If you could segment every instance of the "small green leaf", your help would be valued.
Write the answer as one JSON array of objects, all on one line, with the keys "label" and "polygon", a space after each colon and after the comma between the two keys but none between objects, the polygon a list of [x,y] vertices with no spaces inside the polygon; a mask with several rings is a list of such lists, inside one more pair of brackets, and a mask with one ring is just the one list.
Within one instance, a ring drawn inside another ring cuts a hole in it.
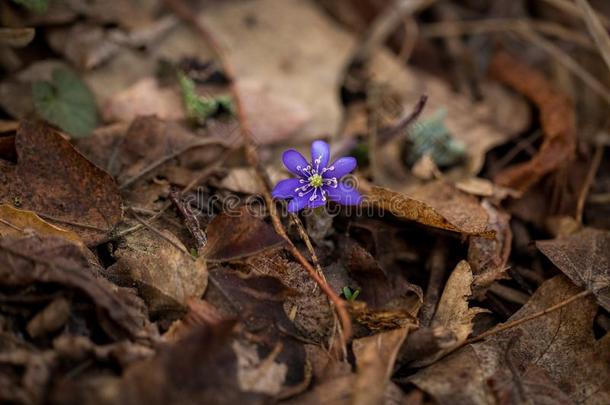
[{"label": "small green leaf", "polygon": [[98,122],[97,110],[94,96],[81,79],[73,72],[64,68],[59,68],[53,71],[51,82],[37,82],[32,84],[32,92],[35,110],[42,118],[59,127],[64,131],[76,138],[87,137],[96,126]]},{"label": "small green leaf", "polygon": [[360,293],[360,289],[355,289],[357,290],[352,291],[350,287],[346,286],[342,288],[342,290],[343,294],[348,301],[353,301],[358,297]]},{"label": "small green leaf", "polygon": [[47,10],[48,6],[49,0],[14,0],[12,1],[27,8],[28,9],[37,13],[43,13]]},{"label": "small green leaf", "polygon": [[225,110],[234,116],[234,107],[230,96],[219,96],[215,98],[201,96],[197,94],[195,82],[182,72],[178,72],[178,77],[187,116],[190,120],[197,122],[202,123],[208,118],[222,110]]}]

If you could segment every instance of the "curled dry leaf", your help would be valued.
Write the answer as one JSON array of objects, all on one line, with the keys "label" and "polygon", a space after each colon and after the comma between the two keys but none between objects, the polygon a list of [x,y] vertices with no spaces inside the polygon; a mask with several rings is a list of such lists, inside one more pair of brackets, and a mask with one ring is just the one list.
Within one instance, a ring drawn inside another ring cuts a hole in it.
[{"label": "curled dry leaf", "polygon": [[541,125],[544,132],[544,140],[537,154],[530,161],[509,167],[498,174],[495,178],[495,182],[502,186],[524,192],[544,176],[556,170],[573,159],[576,145],[576,118],[575,109],[567,94],[563,93],[550,83],[542,73],[528,66],[513,56],[503,51],[494,55],[490,67],[492,75],[524,95],[539,107]]},{"label": "curled dry leaf", "polygon": [[[472,294],[471,288],[473,283],[473,276],[471,268],[467,261],[461,260],[448,278],[442,295],[432,321],[432,327],[441,327],[451,332],[457,344],[463,343],[468,337],[472,331],[474,318],[477,314],[487,311],[483,309],[474,307],[469,307],[469,300]],[[420,366],[429,364],[451,351],[451,348],[445,348],[424,359],[421,359],[411,364],[413,366]]]},{"label": "curled dry leaf", "polygon": [[[420,371],[408,380],[434,397],[439,404],[485,404],[494,403],[509,394],[510,403],[561,403],[602,404],[610,401],[610,366],[607,360],[610,355],[610,334],[596,341],[592,328],[597,306],[592,297],[585,297],[557,311],[499,333],[482,342],[469,345]],[[578,289],[565,277],[559,276],[545,282],[532,297],[529,302],[508,320],[513,321],[546,309],[578,293]]]},{"label": "curled dry leaf", "polygon": [[310,377],[306,364],[306,353],[301,342],[292,337],[299,333],[284,311],[284,303],[289,296],[294,296],[297,292],[285,286],[277,277],[252,275],[245,276],[228,268],[218,267],[210,271],[211,284],[207,298],[222,311],[238,318],[250,334],[250,344],[257,344],[260,358],[268,358],[269,363],[273,363],[276,368],[280,365],[284,365],[286,372],[281,374],[283,379],[279,382],[279,391],[277,385],[269,386],[267,393],[281,397],[290,393],[294,394],[303,390],[308,384]]},{"label": "curled dry leaf", "polygon": [[374,205],[388,211],[399,218],[415,221],[424,225],[469,235],[485,236],[490,237],[494,235],[494,231],[487,229],[488,215],[480,205],[477,199],[458,190],[449,184],[442,181],[435,181],[427,184],[417,189],[412,193],[408,195],[379,187],[373,187],[368,196],[370,202]]},{"label": "curled dry leaf", "polygon": [[351,392],[352,404],[356,405],[379,404],[384,403],[385,394],[394,366],[398,352],[409,332],[409,328],[402,328],[358,339],[353,342],[353,350],[357,369],[357,373],[352,393]]},{"label": "curled dry leaf", "polygon": [[610,232],[590,228],[586,228],[571,235],[551,240],[535,242],[538,248],[546,257],[577,285],[587,289],[593,293],[601,306],[610,312]]},{"label": "curled dry leaf", "polygon": [[164,237],[149,230],[143,230],[139,232],[126,235],[114,253],[117,261],[105,271],[108,276],[120,285],[129,286],[135,286],[148,305],[151,312],[157,314],[165,310],[176,309],[176,305],[185,305],[188,299],[201,297],[206,288],[208,280],[207,266],[203,257],[195,259],[186,253],[186,249],[177,237],[167,230],[160,231]]},{"label": "curled dry leaf", "polygon": [[208,242],[201,254],[208,262],[220,262],[241,259],[273,249],[280,248],[287,242],[277,234],[271,225],[267,224],[260,218],[254,215],[251,211],[254,207],[248,206],[243,206],[231,212],[224,212],[215,217],[207,228]]},{"label": "curled dry leaf", "polygon": [[115,340],[127,338],[144,341],[148,341],[154,338],[156,333],[148,321],[145,307],[139,298],[129,290],[119,288],[99,275],[99,269],[92,264],[82,248],[63,239],[52,237],[29,236],[24,238],[5,238],[0,241],[0,287],[9,288],[28,286],[60,286],[66,289],[78,291],[88,297],[94,305],[98,323],[108,336]]},{"label": "curled dry leaf", "polygon": [[74,232],[60,228],[45,221],[33,212],[24,210],[19,210],[8,204],[0,204],[0,239],[9,236],[25,236],[33,232],[41,235],[50,236],[54,236],[65,239],[77,245],[84,245],[82,239]]},{"label": "curled dry leaf", "polygon": [[33,211],[51,222],[73,231],[88,245],[94,245],[104,238],[122,218],[121,200],[116,184],[109,174],[98,168],[86,159],[65,139],[56,131],[42,124],[25,121],[20,124],[15,142],[18,163],[14,165],[0,161],[0,202]]}]

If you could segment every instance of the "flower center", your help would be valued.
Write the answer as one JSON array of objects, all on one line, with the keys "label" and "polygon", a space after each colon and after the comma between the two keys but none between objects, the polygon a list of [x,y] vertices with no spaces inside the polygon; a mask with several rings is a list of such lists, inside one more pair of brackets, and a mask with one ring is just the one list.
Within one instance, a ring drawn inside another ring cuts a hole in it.
[{"label": "flower center", "polygon": [[309,185],[315,188],[321,187],[323,184],[323,179],[321,175],[319,174],[315,174],[308,178],[309,182]]}]

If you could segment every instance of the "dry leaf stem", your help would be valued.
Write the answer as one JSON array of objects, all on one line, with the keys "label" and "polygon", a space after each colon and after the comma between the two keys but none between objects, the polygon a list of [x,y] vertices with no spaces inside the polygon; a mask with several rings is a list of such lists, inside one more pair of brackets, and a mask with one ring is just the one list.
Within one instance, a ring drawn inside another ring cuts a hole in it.
[{"label": "dry leaf stem", "polygon": [[237,86],[234,67],[213,34],[201,23],[197,19],[190,8],[181,0],[166,0],[167,4],[174,13],[193,28],[210,47],[216,55],[230,83],[230,90],[233,100],[248,161],[255,170],[259,179],[263,186],[263,196],[270,213],[273,225],[276,232],[287,241],[289,251],[305,269],[310,277],[316,282],[334,305],[341,322],[343,331],[342,338],[342,343],[344,347],[352,332],[351,321],[344,302],[340,298],[317,272],[314,268],[295,246],[288,236],[278,214],[270,192],[271,188],[271,182],[260,161],[256,147],[251,136],[250,127]]},{"label": "dry leaf stem", "polygon": [[479,335],[469,339],[459,346],[460,347],[480,341],[490,336],[508,329],[511,329],[524,323],[535,319],[560,309],[579,299],[587,296],[591,294],[589,290],[584,290],[548,308],[525,317],[498,326]]}]

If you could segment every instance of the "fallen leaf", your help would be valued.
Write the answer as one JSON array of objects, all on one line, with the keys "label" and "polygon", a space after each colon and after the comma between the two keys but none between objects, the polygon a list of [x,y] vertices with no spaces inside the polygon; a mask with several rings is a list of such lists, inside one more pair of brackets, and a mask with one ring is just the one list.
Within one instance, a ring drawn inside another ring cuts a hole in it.
[{"label": "fallen leaf", "polygon": [[34,28],[0,28],[0,45],[4,45],[17,48],[23,47],[29,44],[33,40],[35,32]]},{"label": "fallen leaf", "polygon": [[[448,173],[451,177],[462,178],[477,174],[483,166],[486,152],[517,135],[529,126],[530,116],[527,104],[522,99],[510,95],[496,86],[494,98],[500,97],[511,106],[510,126],[499,116],[494,102],[483,101],[475,104],[466,96],[453,92],[449,84],[427,72],[414,68],[406,67],[388,51],[378,50],[370,60],[370,69],[375,81],[397,93],[401,99],[401,108],[408,111],[417,103],[423,94],[428,96],[426,107],[418,119],[427,120],[440,109],[445,109],[447,113],[444,123],[454,139],[465,144],[467,156],[465,164]],[[396,172],[392,173],[395,162],[380,156],[379,165],[391,164],[387,173],[390,179],[396,176]],[[408,191],[412,185],[403,183],[401,191]]]},{"label": "fallen leaf", "polygon": [[140,116],[154,115],[161,120],[180,120],[185,118],[184,110],[180,95],[175,89],[168,87],[160,87],[154,77],[146,77],[139,80],[128,87],[112,95],[106,100],[102,110],[102,116],[105,122],[131,122]]},{"label": "fallen leaf", "polygon": [[[306,107],[311,118],[293,137],[303,140],[326,133],[335,133],[340,125],[341,115],[338,93],[344,68],[354,42],[353,37],[340,29],[323,15],[313,2],[299,1],[256,0],[244,3],[228,3],[203,12],[200,17],[224,42],[229,51],[228,56],[235,65],[238,77],[243,80],[253,80],[264,85],[265,91],[277,98],[294,100],[292,104]],[[242,23],[246,19],[255,20],[256,24],[252,26]],[[276,117],[268,116],[275,122],[282,122]],[[259,107],[251,106],[250,111],[259,110]],[[266,128],[262,122],[255,128]],[[248,100],[259,101],[254,97]],[[292,38],[290,42],[283,39]]]},{"label": "fallen leaf", "polygon": [[75,137],[79,138],[88,136],[98,123],[97,108],[93,94],[79,77],[73,72],[67,69],[57,69],[53,71],[51,81],[42,81],[33,83],[32,88],[33,101],[36,112],[43,118]]},{"label": "fallen leaf", "polygon": [[295,291],[285,286],[275,277],[263,275],[243,275],[228,268],[216,267],[210,271],[211,284],[206,297],[214,305],[224,312],[238,318],[243,324],[247,331],[258,338],[248,339],[251,344],[257,344],[259,355],[263,357],[271,356],[269,361],[284,366],[286,370],[280,383],[281,389],[276,393],[277,385],[267,386],[274,389],[266,392],[281,397],[289,393],[296,393],[301,391],[305,388],[310,376],[306,366],[306,354],[302,343],[292,337],[299,333],[284,311],[283,304],[287,297],[295,295]]},{"label": "fallen leaf", "polygon": [[399,349],[409,333],[409,328],[402,328],[354,340],[353,347],[357,370],[356,378],[353,384],[352,399],[351,403],[356,405],[379,404],[384,403],[384,397],[394,366]]},{"label": "fallen leaf", "polygon": [[[263,188],[254,168],[248,167],[236,167],[228,170],[228,173],[219,182],[211,182],[221,188],[240,193],[259,195],[263,194]],[[267,168],[267,172],[272,182],[276,183],[285,178],[285,173],[271,167]]]},{"label": "fallen leaf", "polygon": [[506,168],[495,177],[495,182],[502,186],[524,192],[546,175],[563,166],[574,158],[576,143],[576,121],[575,108],[569,97],[547,80],[543,74],[505,52],[498,52],[492,59],[490,69],[493,76],[523,94],[536,104],[539,110],[541,125],[544,132],[544,140],[537,154],[529,161]]},{"label": "fallen leaf", "polygon": [[[203,257],[194,260],[186,251],[179,239],[167,230],[160,231],[163,237],[149,230],[142,230],[137,233],[128,234],[115,250],[114,255],[117,261],[106,270],[105,274],[119,285],[128,286],[135,286],[148,305],[151,312],[157,316],[161,312],[177,305],[185,305],[189,298],[198,298],[202,296],[206,288],[208,280],[207,266]],[[177,246],[183,247],[181,251]]]},{"label": "fallen leaf", "polygon": [[536,241],[536,247],[575,284],[587,289],[593,293],[601,306],[610,312],[610,232],[590,228],[586,228],[568,236],[546,241]]},{"label": "fallen leaf", "polygon": [[104,238],[122,218],[121,200],[116,184],[108,174],[95,166],[87,160],[65,139],[58,133],[47,126],[41,124],[24,121],[19,127],[15,143],[18,158],[16,165],[0,161],[0,175],[3,180],[0,184],[0,202],[35,212],[46,219],[78,234],[87,245],[94,245]]},{"label": "fallen leaf", "polygon": [[[270,401],[270,396],[252,392],[246,392],[240,388],[237,376],[237,355],[232,346],[234,339],[234,322],[225,321],[215,326],[198,327],[182,339],[171,345],[162,346],[155,356],[149,359],[131,364],[124,372],[122,378],[93,384],[88,387],[87,396],[91,402],[96,404],[111,403],[122,405],[137,403],[146,403],[151,405],[174,404],[225,404],[229,403],[250,404],[262,404]],[[62,403],[78,402],[78,390],[63,386],[63,390],[57,389],[55,393]]]},{"label": "fallen leaf", "polygon": [[54,300],[47,306],[43,309],[33,318],[28,323],[26,329],[28,333],[32,338],[36,338],[47,333],[56,331],[62,326],[63,326],[70,316],[71,308],[70,302],[64,298],[61,297]]},{"label": "fallen leaf", "polygon": [[127,338],[143,341],[149,341],[155,337],[155,330],[148,321],[145,307],[138,297],[128,290],[119,288],[99,275],[99,270],[83,252],[82,248],[65,240],[54,237],[29,236],[22,238],[3,238],[0,242],[0,288],[13,288],[23,286],[61,286],[60,292],[66,289],[78,291],[88,297],[95,306],[95,315],[97,319],[97,326],[102,328],[109,337],[117,340]]},{"label": "fallen leaf", "polygon": [[[514,403],[566,403],[566,395],[575,403],[586,404],[600,404],[610,402],[610,366],[606,360],[610,355],[610,334],[596,341],[592,328],[597,306],[593,298],[585,297],[568,305],[560,311],[556,311],[497,334],[482,342],[469,345],[417,373],[408,380],[428,393],[440,404],[482,404],[497,403],[497,397],[506,395],[507,389],[519,396]],[[532,297],[529,302],[508,320],[513,321],[546,309],[576,294],[579,290],[562,275],[545,282]]]},{"label": "fallen leaf", "polygon": [[33,232],[41,235],[50,236],[54,236],[68,240],[77,245],[84,246],[82,239],[77,234],[72,231],[66,230],[46,222],[32,211],[20,210],[13,207],[7,204],[0,204],[0,239],[9,236],[13,237],[18,236],[27,236],[28,233]]},{"label": "fallen leaf", "polygon": [[[333,310],[329,306],[327,297],[299,263],[288,260],[282,250],[275,250],[249,257],[246,262],[250,271],[278,278],[284,285],[289,286],[298,293],[286,296],[283,306],[286,313],[290,314],[289,318],[301,335],[306,336],[314,342],[324,345],[332,335],[334,328]],[[332,286],[329,273],[332,269],[326,268],[326,276]],[[340,287],[334,289],[338,291]]]},{"label": "fallen leaf", "polygon": [[367,196],[372,204],[402,219],[415,221],[424,225],[470,235],[493,236],[494,232],[487,229],[488,216],[476,199],[454,188],[449,184],[442,181],[429,183],[417,189],[409,195],[404,194],[380,187],[373,187],[371,191]]},{"label": "fallen leaf", "polygon": [[278,249],[286,243],[284,239],[277,234],[271,225],[267,224],[260,218],[253,215],[250,205],[231,210],[234,212],[224,212],[215,217],[207,228],[208,242],[201,254],[208,262],[221,262],[241,259],[274,249]]},{"label": "fallen leaf", "polygon": [[66,28],[64,27],[49,29],[46,33],[47,38],[50,45],[56,52],[61,54],[80,70],[90,70],[105,62],[120,50],[120,46],[115,42],[110,40],[107,30],[99,26],[88,23],[77,23]]},{"label": "fallen leaf", "polygon": [[[487,312],[487,310],[469,306],[469,301],[472,295],[471,287],[474,279],[470,266],[467,261],[462,260],[457,265],[449,277],[446,283],[436,311],[432,320],[432,327],[442,327],[449,331],[451,331],[458,345],[466,341],[473,329],[473,322],[476,315],[483,312]],[[429,357],[412,363],[411,366],[415,367],[430,364],[451,351],[451,347],[441,350]]]}]

